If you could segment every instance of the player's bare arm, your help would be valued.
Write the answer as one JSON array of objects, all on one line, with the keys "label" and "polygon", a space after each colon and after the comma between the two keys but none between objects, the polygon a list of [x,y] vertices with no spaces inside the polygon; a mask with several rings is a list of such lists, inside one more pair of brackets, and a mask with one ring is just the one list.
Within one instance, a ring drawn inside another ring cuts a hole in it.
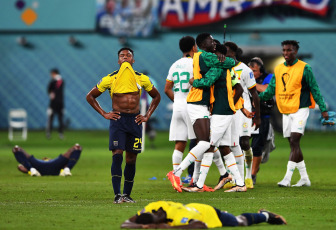
[{"label": "player's bare arm", "polygon": [[253,123],[255,126],[255,130],[259,128],[261,122],[260,115],[260,102],[259,97],[257,92],[256,87],[252,87],[254,88],[250,88],[249,91],[252,96],[253,100],[253,103],[255,107],[255,114],[253,119]]},{"label": "player's bare arm", "polygon": [[235,91],[234,100],[234,104],[236,104],[241,96],[242,96],[243,93],[243,89],[240,83],[236,83],[238,84],[235,84],[233,88]]},{"label": "player's bare arm", "polygon": [[174,94],[173,90],[174,82],[168,81],[166,81],[165,87],[164,91],[165,93],[172,102],[174,102]]},{"label": "player's bare arm", "polygon": [[141,124],[144,122],[147,122],[157,107],[161,99],[160,93],[158,91],[154,86],[151,91],[147,92],[152,98],[151,104],[150,104],[148,109],[145,115],[144,116],[140,114],[136,116],[136,123],[140,125]]},{"label": "player's bare arm", "polygon": [[105,112],[101,107],[96,98],[98,98],[102,93],[95,87],[87,94],[86,98],[87,102],[100,114],[106,119],[112,120],[116,120],[120,118],[120,112],[118,111],[109,112]]}]

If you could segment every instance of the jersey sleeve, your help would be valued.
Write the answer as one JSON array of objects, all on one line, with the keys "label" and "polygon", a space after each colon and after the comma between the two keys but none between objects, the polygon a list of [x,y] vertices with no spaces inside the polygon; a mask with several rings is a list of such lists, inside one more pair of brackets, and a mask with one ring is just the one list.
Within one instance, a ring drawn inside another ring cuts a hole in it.
[{"label": "jersey sleeve", "polygon": [[244,77],[244,78],[246,81],[246,86],[249,90],[250,89],[256,86],[256,82],[254,76],[254,75],[251,69],[248,68],[247,71],[244,71],[244,74],[246,74]]},{"label": "jersey sleeve", "polygon": [[173,75],[173,68],[172,67],[174,66],[171,66],[168,72],[168,77],[167,75],[166,81],[173,82],[173,78],[172,73]]},{"label": "jersey sleeve", "polygon": [[259,96],[260,100],[266,101],[272,98],[275,94],[275,86],[276,84],[275,75],[273,75],[268,85],[268,86],[265,91],[260,93]]},{"label": "jersey sleeve", "polygon": [[193,83],[193,87],[198,88],[203,88],[212,86],[216,81],[223,73],[224,70],[220,68],[216,68],[212,67],[213,68],[210,68],[208,72],[200,79],[195,79]]},{"label": "jersey sleeve", "polygon": [[207,66],[210,67],[223,68],[227,69],[231,68],[235,66],[235,60],[231,58],[227,57],[226,57],[224,62],[220,62],[218,59],[217,55],[213,53],[203,51],[202,54],[201,54],[204,61]]},{"label": "jersey sleeve", "polygon": [[153,89],[153,83],[150,81],[149,77],[143,74],[141,76],[141,87],[145,89],[145,91],[149,92],[150,91]]},{"label": "jersey sleeve", "polygon": [[313,74],[312,69],[309,65],[306,65],[304,69],[304,71],[303,76],[308,84],[311,93],[315,101],[319,106],[321,112],[323,112],[327,111],[326,105],[324,99],[321,94],[320,91],[319,87]]},{"label": "jersey sleeve", "polygon": [[109,89],[110,89],[111,85],[111,76],[108,75],[108,76],[103,77],[97,84],[96,86],[97,88],[100,92],[104,92]]}]

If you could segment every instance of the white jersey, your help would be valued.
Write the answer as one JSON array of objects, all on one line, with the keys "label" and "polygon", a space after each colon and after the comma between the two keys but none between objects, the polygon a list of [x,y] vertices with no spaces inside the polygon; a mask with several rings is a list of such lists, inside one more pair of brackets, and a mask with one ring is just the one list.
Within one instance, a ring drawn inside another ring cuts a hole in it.
[{"label": "white jersey", "polygon": [[234,67],[234,69],[238,76],[238,78],[240,81],[240,83],[244,91],[243,94],[244,104],[244,108],[245,108],[250,111],[251,111],[252,107],[250,98],[250,94],[248,90],[249,89],[253,88],[256,84],[256,83],[253,72],[247,65],[241,62],[240,61],[238,65]]},{"label": "white jersey", "polygon": [[187,101],[186,100],[188,94],[191,87],[189,83],[189,79],[194,77],[193,76],[193,59],[184,57],[175,62],[170,68],[168,73],[167,80],[174,83],[173,89],[174,95],[174,99],[173,110],[176,111],[182,111],[186,110]]}]

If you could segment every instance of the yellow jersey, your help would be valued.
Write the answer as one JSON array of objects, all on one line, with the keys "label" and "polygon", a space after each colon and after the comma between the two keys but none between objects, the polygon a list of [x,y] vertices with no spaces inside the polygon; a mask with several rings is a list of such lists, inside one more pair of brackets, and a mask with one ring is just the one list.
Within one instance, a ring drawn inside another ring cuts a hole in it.
[{"label": "yellow jersey", "polygon": [[120,69],[104,77],[97,83],[96,87],[100,92],[104,92],[108,89],[111,99],[114,93],[125,93],[138,92],[141,94],[142,87],[146,92],[152,91],[153,85],[148,76],[133,70],[132,66],[128,62],[124,62],[121,66]]},{"label": "yellow jersey", "polygon": [[141,213],[157,211],[161,208],[166,212],[166,217],[168,221],[167,223],[171,226],[177,226],[188,225],[191,220],[197,220],[202,222],[206,224],[208,228],[222,227],[222,224],[218,217],[216,210],[212,206],[204,204],[194,203],[187,204],[185,205],[181,203],[174,202],[168,201],[156,201],[158,202],[153,202],[144,207],[144,210],[138,211],[137,215],[140,215]]}]

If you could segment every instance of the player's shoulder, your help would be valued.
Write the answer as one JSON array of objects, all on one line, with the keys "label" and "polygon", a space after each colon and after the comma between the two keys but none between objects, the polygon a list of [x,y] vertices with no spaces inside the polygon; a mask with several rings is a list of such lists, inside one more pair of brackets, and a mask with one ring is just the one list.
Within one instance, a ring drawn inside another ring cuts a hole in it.
[{"label": "player's shoulder", "polygon": [[193,63],[193,59],[191,58],[181,58],[177,60],[171,65],[171,70],[172,68],[181,69],[185,69],[189,67],[192,67]]},{"label": "player's shoulder", "polygon": [[119,70],[115,70],[117,71],[114,71],[111,73],[106,76],[108,77],[112,77],[117,74],[118,74]]},{"label": "player's shoulder", "polygon": [[146,76],[146,75],[140,72],[136,71],[134,71],[137,76]]}]

